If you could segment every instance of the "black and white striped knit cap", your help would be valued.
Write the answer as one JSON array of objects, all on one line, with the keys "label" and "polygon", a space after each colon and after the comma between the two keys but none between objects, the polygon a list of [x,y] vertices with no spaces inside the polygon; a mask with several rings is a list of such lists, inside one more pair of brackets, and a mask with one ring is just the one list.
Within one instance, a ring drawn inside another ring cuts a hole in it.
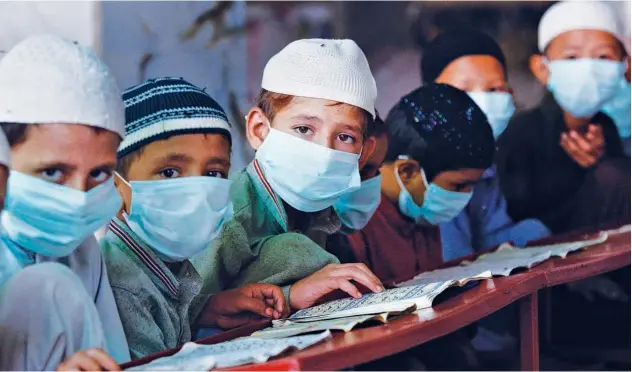
[{"label": "black and white striped knit cap", "polygon": [[231,140],[230,124],[226,114],[222,107],[202,89],[180,78],[168,77],[150,79],[141,84],[129,88],[122,93],[125,106],[125,138],[118,148],[118,156],[122,157],[138,149],[151,142],[179,134],[204,133],[221,133]]}]

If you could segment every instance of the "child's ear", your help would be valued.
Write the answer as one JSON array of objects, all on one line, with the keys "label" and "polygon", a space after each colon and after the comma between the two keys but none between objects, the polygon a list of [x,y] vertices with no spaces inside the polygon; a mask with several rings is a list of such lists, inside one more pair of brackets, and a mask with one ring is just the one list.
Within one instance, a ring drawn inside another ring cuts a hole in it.
[{"label": "child's ear", "polygon": [[113,176],[113,180],[116,188],[120,195],[121,195],[122,203],[120,210],[124,210],[128,214],[130,213],[130,209],[132,194],[131,188],[124,182],[119,178],[118,174],[115,173]]},{"label": "child's ear", "polygon": [[397,161],[397,170],[401,180],[404,185],[408,184],[415,176],[421,172],[419,164],[417,161],[411,159],[401,160],[401,159]]},{"label": "child's ear", "polygon": [[262,144],[269,131],[268,122],[267,118],[261,109],[257,107],[253,107],[248,113],[246,117],[246,133],[248,141],[253,149],[256,151]]},{"label": "child's ear", "polygon": [[544,86],[547,84],[549,76],[549,71],[547,66],[546,61],[544,56],[539,54],[535,54],[530,57],[529,64],[530,69],[535,78]]},{"label": "child's ear", "polygon": [[375,137],[369,137],[363,142],[362,152],[359,159],[359,169],[362,169],[366,164],[376,147],[376,141]]}]

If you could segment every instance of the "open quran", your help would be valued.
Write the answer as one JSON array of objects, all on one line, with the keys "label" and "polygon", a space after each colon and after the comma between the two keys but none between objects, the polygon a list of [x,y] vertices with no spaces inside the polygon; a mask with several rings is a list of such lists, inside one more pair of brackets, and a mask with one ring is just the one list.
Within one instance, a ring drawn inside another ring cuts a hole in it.
[{"label": "open quran", "polygon": [[474,262],[464,262],[457,266],[423,273],[410,280],[397,284],[398,287],[418,285],[440,281],[452,281],[458,285],[462,285],[469,281],[490,278],[494,276],[509,276],[513,270],[520,268],[530,268],[553,257],[565,257],[568,253],[605,242],[609,236],[606,232],[601,232],[598,237],[588,240],[524,248],[515,247],[507,243],[501,245],[498,249],[491,253],[481,255]]},{"label": "open quran", "polygon": [[261,363],[266,361],[270,358],[292,349],[301,350],[325,340],[331,336],[329,330],[318,334],[276,339],[264,339],[252,337],[246,337],[211,345],[204,345],[188,342],[174,355],[157,359],[147,364],[127,369],[131,371],[207,371],[213,368],[225,368],[252,363]]},{"label": "open quran", "polygon": [[363,295],[360,299],[348,298],[332,301],[313,307],[298,311],[290,317],[290,320],[297,322],[304,321],[310,321],[331,319],[355,316],[372,315],[384,313],[403,312],[431,306],[434,299],[448,287],[454,283],[450,281],[390,289],[385,290],[379,293],[370,293]]}]

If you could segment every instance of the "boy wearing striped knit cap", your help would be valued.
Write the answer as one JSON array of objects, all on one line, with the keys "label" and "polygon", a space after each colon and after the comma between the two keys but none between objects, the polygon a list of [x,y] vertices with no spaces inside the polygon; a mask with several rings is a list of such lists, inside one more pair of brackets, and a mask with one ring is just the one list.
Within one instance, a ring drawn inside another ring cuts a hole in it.
[{"label": "boy wearing striped knit cap", "polygon": [[194,301],[200,290],[202,279],[188,259],[208,248],[233,212],[229,196],[231,182],[227,178],[230,166],[231,135],[229,122],[223,108],[203,90],[180,78],[156,78],[128,89],[123,93],[126,121],[126,137],[118,149],[118,161],[115,182],[123,201],[120,211],[111,222],[101,245],[132,358],[137,358],[191,341],[191,326],[230,328],[241,325],[260,316],[279,318],[284,311],[285,301],[280,288],[270,284],[255,284],[205,297],[201,303]]},{"label": "boy wearing striped knit cap", "polygon": [[[246,117],[248,142],[256,151],[255,160],[235,176],[231,194],[235,215],[226,225],[212,249],[193,261],[204,277],[203,294],[254,282],[266,282],[282,286],[291,309],[297,310],[310,306],[322,296],[339,289],[355,297],[362,296],[354,283],[358,283],[375,292],[382,291],[381,281],[364,265],[356,263],[341,265],[337,258],[324,250],[327,237],[340,230],[342,224],[333,207],[345,194],[357,190],[362,183],[359,172],[375,147],[375,138],[367,136],[375,116],[376,86],[366,56],[353,40],[306,39],[292,42],[269,60],[264,70],[260,93]],[[218,256],[223,261],[230,259],[231,265],[218,266]]]}]

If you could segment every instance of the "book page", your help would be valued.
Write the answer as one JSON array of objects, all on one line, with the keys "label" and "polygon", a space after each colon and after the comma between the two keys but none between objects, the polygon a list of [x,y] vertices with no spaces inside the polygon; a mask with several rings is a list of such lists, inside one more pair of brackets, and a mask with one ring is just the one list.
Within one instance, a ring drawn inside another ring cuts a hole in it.
[{"label": "book page", "polygon": [[373,320],[379,321],[385,323],[388,318],[388,313],[383,314],[359,316],[308,322],[294,322],[289,320],[281,321],[273,321],[273,326],[253,333],[251,337],[268,338],[290,337],[301,334],[327,330],[340,330],[345,332],[349,332],[357,325]]},{"label": "book page", "polygon": [[505,243],[498,248],[495,252],[480,256],[479,259],[494,259],[509,258],[509,257],[518,259],[520,258],[531,259],[549,251],[551,257],[560,257],[564,258],[568,253],[605,242],[609,235],[605,232],[601,232],[597,238],[589,240],[555,244],[522,248],[517,248]]},{"label": "book page", "polygon": [[296,320],[304,318],[312,318],[320,320],[353,316],[376,314],[395,311],[399,312],[404,311],[412,306],[416,306],[417,308],[430,307],[434,298],[449,286],[453,282],[443,282],[389,289],[385,290],[379,293],[369,293],[357,299],[351,297],[339,300],[329,302],[310,308],[298,311],[289,318],[292,320]]},{"label": "book page", "polygon": [[329,330],[319,334],[275,339],[264,339],[252,337],[246,337],[212,345],[203,345],[190,342],[185,344],[180,351],[172,356],[161,358],[144,365],[127,369],[131,371],[207,371],[212,368],[225,368],[252,363],[261,363],[266,361],[271,357],[278,355],[289,349],[301,350],[331,337]]},{"label": "book page", "polygon": [[416,285],[424,285],[441,281],[452,281],[461,286],[470,281],[491,278],[493,274],[488,268],[480,265],[473,265],[471,264],[458,266],[421,273],[408,281],[396,284],[397,287],[402,287]]}]

